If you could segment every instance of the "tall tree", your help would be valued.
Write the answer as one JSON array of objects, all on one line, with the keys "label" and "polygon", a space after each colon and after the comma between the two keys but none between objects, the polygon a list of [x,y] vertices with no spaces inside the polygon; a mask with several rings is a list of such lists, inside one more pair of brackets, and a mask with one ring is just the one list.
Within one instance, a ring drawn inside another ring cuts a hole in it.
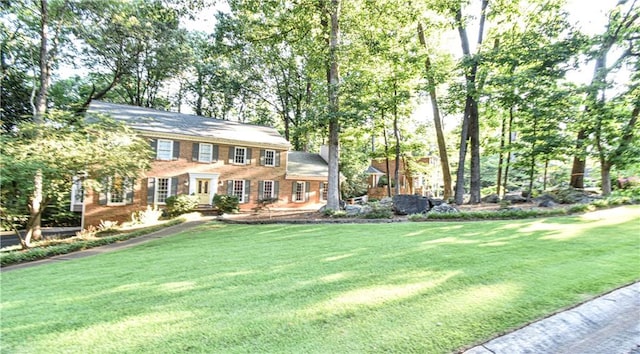
[{"label": "tall tree", "polygon": [[[462,13],[462,5],[459,4],[451,10],[455,13],[455,20],[461,43],[463,55],[463,62],[465,74],[465,85],[466,95],[464,112],[461,131],[460,148],[455,194],[455,202],[459,205],[463,203],[464,187],[464,173],[467,149],[467,143],[471,148],[471,161],[470,204],[480,203],[480,149],[479,130],[478,89],[477,77],[479,62],[479,54],[472,55],[467,34],[466,25]],[[478,54],[479,52],[483,41],[486,12],[489,1],[483,0],[481,5],[477,45]]]},{"label": "tall tree", "polygon": [[[438,99],[436,88],[439,83],[436,82],[436,78],[429,53],[427,53],[425,59],[425,75],[427,80],[427,84],[433,116],[437,139],[437,143],[443,179],[443,187],[444,191],[443,196],[444,200],[449,200],[453,196],[452,181],[446,144],[444,134],[441,113],[439,108]],[[418,37],[421,44],[428,50],[427,44],[422,23],[418,23]]]},{"label": "tall tree", "polygon": [[340,207],[339,203],[340,199],[340,178],[339,174],[340,144],[339,136],[340,132],[339,87],[340,76],[338,51],[340,40],[340,28],[339,24],[341,4],[340,0],[331,0],[329,7],[326,10],[329,17],[329,21],[328,30],[329,30],[327,71],[328,93],[329,136],[328,167],[329,171],[328,182],[327,209],[332,210],[338,210]]},{"label": "tall tree", "polygon": [[[639,11],[636,0],[631,1],[630,5],[624,10],[629,0],[619,0],[616,6],[609,14],[609,21],[603,34],[596,37],[591,58],[595,63],[593,78],[587,92],[584,116],[577,133],[576,144],[576,151],[573,162],[570,183],[573,188],[584,188],[584,178],[586,163],[588,140],[589,136],[594,133],[594,128],[599,124],[597,116],[598,106],[602,106],[608,84],[608,76],[612,70],[619,68],[624,61],[637,55],[634,51],[633,43],[637,41]],[[624,48],[613,61],[612,65],[608,66],[607,62],[611,59],[612,51],[616,48],[623,47],[628,44],[628,48]]]}]

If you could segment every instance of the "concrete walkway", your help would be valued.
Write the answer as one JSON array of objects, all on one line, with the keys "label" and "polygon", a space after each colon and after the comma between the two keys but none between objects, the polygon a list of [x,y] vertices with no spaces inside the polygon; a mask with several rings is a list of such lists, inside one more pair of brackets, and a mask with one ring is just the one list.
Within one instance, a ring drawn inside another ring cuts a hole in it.
[{"label": "concrete walkway", "polygon": [[152,240],[176,234],[216,219],[216,216],[204,216],[194,220],[190,220],[180,224],[164,228],[155,232],[123,241],[113,243],[97,247],[79,251],[63,255],[55,256],[46,259],[13,265],[0,268],[0,272],[4,272],[19,269],[29,268],[52,263],[77,259],[131,247]]},{"label": "concrete walkway", "polygon": [[545,354],[640,354],[640,283],[634,283],[611,292],[578,306],[533,323],[515,331],[489,341],[464,352],[466,354],[522,354],[526,353]]}]

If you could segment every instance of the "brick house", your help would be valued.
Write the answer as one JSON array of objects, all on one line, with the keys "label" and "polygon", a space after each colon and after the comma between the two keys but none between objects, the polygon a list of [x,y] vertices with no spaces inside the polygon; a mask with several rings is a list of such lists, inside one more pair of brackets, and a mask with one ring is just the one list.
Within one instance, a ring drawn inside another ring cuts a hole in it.
[{"label": "brick house", "polygon": [[[88,114],[106,114],[119,121],[126,123],[142,137],[147,138],[156,155],[150,169],[131,181],[114,176],[105,180],[101,191],[87,191],[84,203],[84,225],[97,225],[103,220],[123,222],[129,220],[133,212],[143,210],[149,205],[163,208],[167,197],[182,194],[196,195],[202,208],[210,207],[215,194],[235,195],[239,198],[241,211],[247,211],[255,208],[260,200],[275,198],[279,200],[272,207],[285,209],[292,208],[317,209],[326,203],[326,191],[328,176],[328,163],[318,154],[289,151],[291,145],[274,128],[125,105],[94,101],[88,110]],[[76,193],[72,192],[72,210],[78,211]]]}]

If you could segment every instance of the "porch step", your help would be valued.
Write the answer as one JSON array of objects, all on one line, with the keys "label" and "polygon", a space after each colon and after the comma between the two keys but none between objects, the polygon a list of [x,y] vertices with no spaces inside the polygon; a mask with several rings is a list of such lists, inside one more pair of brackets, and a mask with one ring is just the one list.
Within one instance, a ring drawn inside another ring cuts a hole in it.
[{"label": "porch step", "polygon": [[198,212],[205,216],[215,216],[222,215],[222,212],[217,208],[210,205],[199,205],[194,211]]}]

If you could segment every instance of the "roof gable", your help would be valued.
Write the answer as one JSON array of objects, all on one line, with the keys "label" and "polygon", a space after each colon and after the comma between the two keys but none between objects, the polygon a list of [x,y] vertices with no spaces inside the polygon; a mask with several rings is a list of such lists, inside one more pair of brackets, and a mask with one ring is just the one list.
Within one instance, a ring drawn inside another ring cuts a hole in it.
[{"label": "roof gable", "polygon": [[93,101],[88,110],[88,114],[106,114],[119,121],[123,122],[144,135],[154,135],[169,134],[196,138],[200,140],[215,141],[232,144],[237,143],[247,145],[268,146],[286,149],[290,148],[290,143],[272,127],[263,126],[234,122],[212,118],[173,112],[163,111],[135,106],[116,104],[100,101]]}]

